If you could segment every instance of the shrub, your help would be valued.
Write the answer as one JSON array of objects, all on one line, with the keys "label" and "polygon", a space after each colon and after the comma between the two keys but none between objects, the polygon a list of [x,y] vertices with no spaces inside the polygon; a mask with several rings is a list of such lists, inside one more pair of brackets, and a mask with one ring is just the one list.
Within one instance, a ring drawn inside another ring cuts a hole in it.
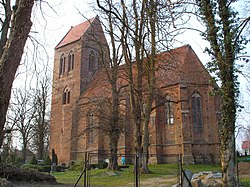
[{"label": "shrub", "polygon": [[44,161],[44,165],[50,165],[51,167],[52,163],[51,160],[49,156],[46,156],[45,160]]},{"label": "shrub", "polygon": [[65,165],[60,165],[62,166],[57,166],[56,169],[57,172],[64,172],[66,168]]},{"label": "shrub", "polygon": [[37,165],[38,164],[38,160],[36,158],[34,154],[32,158],[29,163],[30,164]]},{"label": "shrub", "polygon": [[77,161],[72,161],[68,167],[69,170],[76,171],[83,170],[84,168],[84,161],[82,160],[75,160]]},{"label": "shrub", "polygon": [[40,166],[42,167],[37,170],[41,172],[46,172],[50,173],[51,169],[51,166],[49,165],[42,165]]},{"label": "shrub", "polygon": [[76,171],[83,170],[84,166],[83,164],[73,164],[75,165],[71,165],[69,168],[69,170]]},{"label": "shrub", "polygon": [[[11,181],[16,181],[21,182],[19,181],[32,182],[46,182],[50,184],[57,184],[55,177],[52,176],[48,174],[42,173],[37,171],[23,170],[13,166],[8,165],[0,164],[0,178],[3,177],[1,178],[8,176],[8,180]],[[32,165],[38,167],[40,167],[37,165]],[[29,164],[24,164],[27,165],[31,165]],[[25,167],[24,165],[23,167]]]},{"label": "shrub", "polygon": [[100,162],[99,165],[99,169],[104,169],[108,167],[108,163],[103,161],[104,162]]},{"label": "shrub", "polygon": [[41,171],[42,167],[41,169],[42,166],[38,165],[33,165],[35,164],[26,163],[28,164],[24,164],[19,168],[21,169],[30,170],[34,170],[39,171],[39,168]]},{"label": "shrub", "polygon": [[25,164],[21,166],[20,169],[30,170],[44,172],[50,172],[51,168],[51,166],[49,165],[39,165],[29,164]]},{"label": "shrub", "polygon": [[7,165],[8,164],[12,164],[12,166],[15,162],[15,158],[16,159],[14,154],[9,154],[6,160]]},{"label": "shrub", "polygon": [[[69,166],[69,170],[76,171],[83,170],[84,168],[84,161],[77,161],[76,163],[72,164]],[[99,169],[103,169],[107,168],[108,164],[107,162],[102,161],[100,162],[95,164],[91,164],[89,167],[89,169],[93,169],[97,168]]]},{"label": "shrub", "polygon": [[107,168],[108,164],[107,162],[100,162],[97,164],[91,164],[91,168],[96,169],[94,168],[103,169]]}]

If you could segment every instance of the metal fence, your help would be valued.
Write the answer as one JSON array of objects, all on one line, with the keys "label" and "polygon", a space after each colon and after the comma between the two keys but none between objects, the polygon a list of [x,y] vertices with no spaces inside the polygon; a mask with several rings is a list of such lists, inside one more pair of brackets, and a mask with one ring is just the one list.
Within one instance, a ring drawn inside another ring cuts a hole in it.
[{"label": "metal fence", "polygon": [[[119,170],[115,171],[107,170],[106,168],[112,155],[107,154],[103,154],[85,153],[85,165],[84,169],[75,185],[76,186],[92,187],[101,186],[111,186],[128,187],[133,186],[140,187],[168,186],[172,186],[176,184],[178,186],[182,186],[181,182],[183,177],[182,170],[181,155],[151,154],[147,156],[149,173],[145,174],[141,168],[141,160],[145,155],[130,154],[132,155],[126,155],[118,154],[118,160]],[[83,178],[83,183],[79,184],[80,178]]]}]

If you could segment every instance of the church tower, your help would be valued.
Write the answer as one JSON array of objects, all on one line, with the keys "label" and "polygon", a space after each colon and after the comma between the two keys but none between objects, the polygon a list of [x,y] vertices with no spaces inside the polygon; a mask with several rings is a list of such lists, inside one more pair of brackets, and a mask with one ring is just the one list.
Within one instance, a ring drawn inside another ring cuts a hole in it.
[{"label": "church tower", "polygon": [[52,95],[51,114],[51,127],[50,148],[50,152],[54,149],[59,159],[60,163],[66,163],[73,159],[72,149],[72,140],[74,135],[72,132],[72,124],[73,119],[72,111],[78,99],[85,90],[98,68],[102,67],[107,51],[107,47],[105,48],[102,46],[108,46],[98,17],[95,17],[80,24],[74,27],[72,27],[55,48],[53,79]]}]

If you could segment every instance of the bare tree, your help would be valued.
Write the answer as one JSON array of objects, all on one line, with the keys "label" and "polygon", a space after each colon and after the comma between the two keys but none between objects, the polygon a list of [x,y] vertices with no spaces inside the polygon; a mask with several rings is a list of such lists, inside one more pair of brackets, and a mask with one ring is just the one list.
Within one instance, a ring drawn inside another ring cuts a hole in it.
[{"label": "bare tree", "polygon": [[7,129],[9,129],[6,134],[5,137],[4,142],[3,140],[3,145],[1,149],[0,156],[0,163],[6,163],[8,156],[12,153],[13,149],[13,131],[10,130],[11,126],[10,128],[10,125],[7,124],[6,127],[7,125]]},{"label": "bare tree", "polygon": [[[119,113],[116,117],[116,119],[115,124],[112,120],[113,116],[114,116],[113,111],[113,99],[108,97],[100,97],[93,99],[92,97],[92,100],[91,104],[95,106],[90,108],[92,110],[88,110],[86,116],[88,125],[86,129],[87,137],[88,141],[92,141],[91,138],[92,138],[96,135],[101,136],[104,142],[104,137],[107,137],[109,146],[109,152],[110,156],[109,160],[108,169],[113,170],[119,170],[118,163],[118,159],[117,155],[119,136],[120,138],[121,133],[124,133],[125,129],[124,128],[124,111],[122,111],[121,106],[121,100],[118,101]],[[90,102],[88,105],[89,106]]]},{"label": "bare tree", "polygon": [[[118,4],[108,0],[104,1],[97,1],[98,6],[109,19],[109,24],[113,24],[118,30],[110,30],[115,37],[116,35],[115,41],[119,41],[121,45],[123,60],[125,64],[126,78],[122,77],[127,80],[127,88],[129,95],[130,112],[131,122],[134,128],[135,151],[140,155],[145,155],[144,163],[142,166],[142,172],[148,173],[149,171],[147,167],[147,159],[149,140],[148,126],[153,103],[155,91],[155,58],[158,51],[157,48],[164,46],[166,51],[166,46],[170,45],[167,40],[174,35],[168,33],[168,36],[166,33],[173,22],[173,14],[169,14],[168,16],[164,16],[167,10],[169,12],[171,6],[166,6],[166,2],[160,1],[150,1],[146,0],[138,1],[126,2],[122,0]],[[120,48],[112,48],[117,52]]]},{"label": "bare tree", "polygon": [[[126,6],[124,1],[121,1],[123,9],[123,34],[121,40],[123,49],[123,53],[126,65],[126,69],[128,74],[129,85],[130,105],[131,115],[134,126],[135,148],[136,152],[140,155],[143,155],[141,165],[141,172],[149,173],[148,166],[147,168],[148,160],[149,132],[148,127],[153,106],[153,101],[155,100],[156,82],[155,72],[156,70],[156,55],[163,46],[165,49],[172,44],[169,39],[174,37],[170,32],[173,25],[173,18],[172,9],[175,8],[174,4],[170,5],[162,1],[156,1],[144,0],[142,1],[133,1],[131,6]],[[131,10],[126,7],[132,7]],[[130,17],[132,11],[133,17]]]},{"label": "bare tree", "polygon": [[47,154],[49,143],[49,134],[50,124],[49,120],[50,108],[50,81],[51,83],[49,76],[45,75],[38,83],[37,85],[38,87],[35,93],[34,97],[34,101],[35,115],[33,123],[34,123],[32,140],[32,147],[37,153],[37,158],[40,159],[44,159]]},{"label": "bare tree", "polygon": [[[107,126],[106,133],[108,135],[109,139],[110,154],[111,154],[110,162],[108,168],[112,170],[118,170],[117,153],[117,148],[120,134],[122,130],[120,127],[120,116],[121,112],[119,107],[121,90],[118,83],[119,66],[121,63],[122,56],[119,53],[119,44],[117,44],[117,37],[115,33],[116,27],[112,22],[113,21],[112,16],[110,13],[106,15],[107,22],[107,26],[104,27],[110,40],[110,47],[108,50],[108,46],[100,43],[100,49],[102,49],[99,54],[102,60],[103,61],[108,60],[108,63],[103,63],[104,65],[105,75],[106,73],[111,89],[111,99],[106,101],[110,101],[107,104],[109,113],[108,118],[110,120],[103,120],[108,116],[100,116],[100,120],[103,122],[102,126]],[[99,107],[99,115],[100,114],[104,114],[104,111],[100,111],[100,110],[104,110]],[[108,59],[104,57],[106,52],[108,52]],[[108,4],[109,9],[113,4]],[[100,102],[98,106],[103,106]],[[105,102],[105,100],[101,101]]]},{"label": "bare tree", "polygon": [[16,72],[21,60],[25,44],[32,26],[31,17],[32,9],[34,4],[34,0],[20,0],[16,1],[12,7],[10,0],[1,0],[0,5],[2,10],[4,10],[1,19],[1,27],[0,50],[0,111],[0,148],[5,134],[4,127],[6,119],[6,115],[10,99],[11,93],[12,84],[14,80]]},{"label": "bare tree", "polygon": [[[99,71],[104,72],[105,81],[99,81],[96,86],[101,89],[108,82],[111,91],[109,96],[99,98],[98,100],[96,94],[87,99],[86,103],[90,103],[97,108],[97,112],[90,112],[100,120],[100,122],[96,127],[96,123],[90,128],[88,128],[88,131],[93,131],[93,129],[97,129],[108,137],[109,141],[110,154],[111,156],[109,164],[108,169],[115,170],[119,169],[118,165],[117,148],[119,140],[119,135],[123,130],[121,126],[121,112],[120,107],[123,89],[124,85],[119,85],[119,69],[122,62],[122,54],[120,45],[119,40],[119,33],[115,32],[119,29],[119,23],[118,26],[115,22],[113,14],[108,11],[115,6],[111,1],[107,0],[102,2],[107,9],[101,8],[97,11],[101,14],[99,14],[103,19],[102,25],[108,41],[110,44],[109,47],[106,40],[100,40],[100,36],[95,32],[91,33],[91,31],[88,36],[88,40],[91,44],[95,43],[95,47],[88,45],[89,48],[97,48],[98,50]],[[103,7],[98,0],[99,7]]]},{"label": "bare tree", "polygon": [[16,130],[20,136],[21,137],[20,142],[22,146],[22,147],[23,156],[22,154],[23,162],[26,162],[26,155],[29,143],[32,138],[32,132],[34,127],[34,123],[33,122],[35,118],[35,115],[36,111],[34,107],[34,103],[31,95],[30,92],[24,89],[16,89],[13,94],[13,98],[15,98],[15,100],[11,105],[10,110],[10,114],[13,118],[10,118],[12,122],[13,130]]}]

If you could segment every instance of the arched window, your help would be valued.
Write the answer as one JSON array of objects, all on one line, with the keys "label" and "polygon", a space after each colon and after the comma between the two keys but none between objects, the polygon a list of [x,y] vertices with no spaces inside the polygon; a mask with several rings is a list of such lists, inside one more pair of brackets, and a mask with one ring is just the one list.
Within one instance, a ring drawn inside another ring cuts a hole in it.
[{"label": "arched window", "polygon": [[94,51],[91,51],[89,55],[89,70],[91,71],[95,70],[95,56]]},{"label": "arched window", "polygon": [[196,133],[201,133],[203,130],[202,113],[201,98],[199,94],[196,93],[192,95],[191,103],[192,117],[193,127],[193,131]]},{"label": "arched window", "polygon": [[73,71],[74,67],[74,54],[72,54],[71,57],[71,68]]},{"label": "arched window", "polygon": [[93,112],[89,111],[87,115],[88,130],[87,131],[87,142],[89,143],[93,143],[94,141],[94,116]]},{"label": "arched window", "polygon": [[70,92],[68,88],[66,88],[63,93],[62,102],[63,105],[66,104],[70,103]]},{"label": "arched window", "polygon": [[60,60],[59,73],[60,75],[64,73],[65,71],[65,59],[64,55],[65,54],[61,55]]},{"label": "arched window", "polygon": [[165,111],[165,121],[166,125],[173,125],[174,123],[174,117],[173,104],[172,100],[170,96],[167,96],[166,99],[166,101],[164,105]]},{"label": "arched window", "polygon": [[70,51],[68,58],[68,72],[74,69],[74,55],[72,51]]}]

